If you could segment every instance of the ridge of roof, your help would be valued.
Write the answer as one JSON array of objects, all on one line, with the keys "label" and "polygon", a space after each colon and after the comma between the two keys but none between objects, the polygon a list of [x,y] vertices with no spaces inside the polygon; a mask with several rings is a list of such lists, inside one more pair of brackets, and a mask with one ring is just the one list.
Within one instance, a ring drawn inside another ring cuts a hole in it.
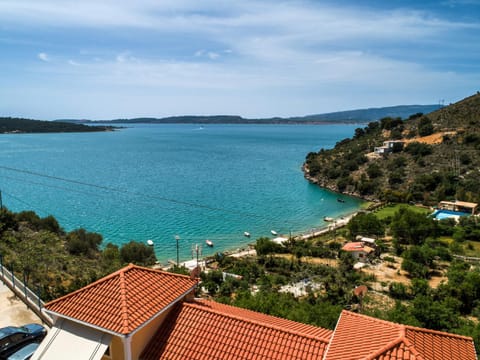
[{"label": "ridge of roof", "polygon": [[71,293],[45,304],[45,311],[66,318],[110,331],[117,334],[124,335],[135,332],[166,309],[192,291],[198,282],[185,275],[181,275],[130,264],[113,273]]},{"label": "ridge of roof", "polygon": [[440,335],[452,338],[456,338],[466,340],[473,341],[473,338],[468,336],[452,333],[445,332],[443,331],[435,330],[424,328],[417,327],[409,325],[402,325],[405,329],[406,330],[411,330],[416,332],[427,333],[438,335]]},{"label": "ridge of roof", "polygon": [[[400,324],[348,311],[343,309],[329,344],[322,359],[343,359],[353,355],[352,351],[356,352],[361,351],[358,355],[364,360],[387,359],[415,359],[419,360],[438,359],[476,359],[473,338],[466,336]],[[362,328],[366,331],[361,333],[357,331]]]},{"label": "ridge of roof", "polygon": [[391,350],[395,347],[403,343],[408,349],[414,355],[417,360],[424,360],[424,359],[419,352],[415,349],[414,344],[411,343],[405,336],[404,329],[402,329],[402,333],[400,337],[391,341],[391,342],[387,344],[371,355],[367,356],[365,360],[373,360]]},{"label": "ridge of roof", "polygon": [[[216,303],[212,301],[195,299],[195,302],[184,302],[184,305],[186,305],[222,316],[227,317],[246,322],[267,328],[307,338],[318,341],[322,341],[329,344],[331,336],[327,337],[317,336],[301,331],[296,331],[290,328],[283,327],[276,324],[268,323],[265,321],[257,320],[252,318],[225,312],[217,308],[214,308],[207,306],[211,303]],[[241,312],[246,313],[250,312],[261,316],[270,317],[285,323],[290,322],[295,323],[295,325],[304,325],[301,327],[310,327],[329,331],[330,335],[334,334],[332,330],[327,329],[313,325],[299,323],[292,320],[285,319],[270,315],[256,312],[252,310],[241,308],[219,303],[216,304],[220,304],[225,307],[229,307]]]},{"label": "ridge of roof", "polygon": [[121,297],[120,302],[121,300],[121,314],[123,327],[122,331],[124,332],[128,332],[128,313],[129,313],[128,309],[128,305],[126,299],[127,291],[126,287],[125,272],[120,272],[119,275],[119,286]]},{"label": "ridge of roof", "polygon": [[324,338],[317,336],[309,336],[303,332],[296,332],[280,326],[272,326],[265,322],[269,315],[261,314],[264,321],[260,321],[241,316],[254,311],[243,312],[244,309],[238,308],[238,312],[228,312],[228,308],[236,308],[230,306],[219,309],[211,306],[213,302],[207,303],[193,300],[176,303],[160,328],[151,339],[140,356],[140,360],[190,359],[195,360],[218,359],[240,359],[245,360],[254,359],[277,360],[275,359],[292,360],[321,359],[328,344]]},{"label": "ridge of roof", "polygon": [[52,300],[45,304],[45,306],[54,304],[67,298],[96,286],[98,284],[114,278],[122,273],[124,274],[130,270],[135,269],[152,272],[158,273],[175,277],[178,277],[190,279],[190,276],[181,274],[172,273],[158,269],[154,269],[129,263],[129,264],[118,270],[99,279],[94,282],[72,292],[62,296],[56,299]]},{"label": "ridge of roof", "polygon": [[[347,310],[343,310],[340,315],[330,342],[325,352],[323,359],[340,359],[351,358],[353,351],[359,359],[359,355],[363,359],[370,359],[371,354],[376,354],[380,349],[387,350],[396,344],[402,335],[402,330],[399,324],[352,312]],[[383,327],[372,332],[375,324]],[[364,341],[364,337],[368,337],[368,341]],[[384,345],[386,341],[389,346]]]}]

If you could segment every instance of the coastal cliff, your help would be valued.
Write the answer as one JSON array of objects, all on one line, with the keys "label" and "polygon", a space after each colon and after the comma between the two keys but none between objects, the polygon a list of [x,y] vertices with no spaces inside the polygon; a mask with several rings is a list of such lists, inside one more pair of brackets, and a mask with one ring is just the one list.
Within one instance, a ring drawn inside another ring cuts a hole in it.
[{"label": "coastal cliff", "polygon": [[371,201],[420,202],[426,204],[433,204],[440,200],[457,198],[466,201],[480,202],[478,169],[480,165],[480,93],[426,115],[419,113],[412,115],[407,119],[393,118],[389,117],[370,123],[365,128],[357,128],[353,137],[341,140],[332,149],[309,153],[302,167],[306,180],[333,191],[358,197]]}]

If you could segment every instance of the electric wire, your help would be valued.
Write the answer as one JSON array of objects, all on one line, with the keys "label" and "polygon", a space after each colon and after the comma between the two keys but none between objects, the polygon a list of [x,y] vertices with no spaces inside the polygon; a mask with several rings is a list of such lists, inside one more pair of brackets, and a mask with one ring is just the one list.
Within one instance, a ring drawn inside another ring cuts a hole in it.
[{"label": "electric wire", "polygon": [[72,179],[69,179],[57,176],[50,175],[23,169],[21,169],[0,165],[0,168],[5,170],[54,180],[74,184],[100,189],[107,191],[123,194],[128,194],[153,199],[171,203],[179,205],[186,206],[208,210],[234,214],[235,215],[239,215],[243,217],[259,218],[271,220],[273,219],[267,216],[261,215],[240,211],[217,207],[180,200],[170,198],[153,194],[147,194],[101,185],[86,182]]}]

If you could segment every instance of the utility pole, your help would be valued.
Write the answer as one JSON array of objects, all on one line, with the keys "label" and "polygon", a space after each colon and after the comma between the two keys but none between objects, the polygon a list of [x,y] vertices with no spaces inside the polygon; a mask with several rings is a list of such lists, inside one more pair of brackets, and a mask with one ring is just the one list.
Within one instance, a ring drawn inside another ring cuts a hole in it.
[{"label": "utility pole", "polygon": [[179,235],[175,235],[176,245],[176,259],[177,269],[179,266],[179,242],[180,238]]}]

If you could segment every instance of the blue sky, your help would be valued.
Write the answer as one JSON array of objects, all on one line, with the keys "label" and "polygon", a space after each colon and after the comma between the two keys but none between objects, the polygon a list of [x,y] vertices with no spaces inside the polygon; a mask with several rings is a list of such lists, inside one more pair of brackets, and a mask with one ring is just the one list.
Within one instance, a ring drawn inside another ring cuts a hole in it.
[{"label": "blue sky", "polygon": [[194,114],[229,114],[250,117],[293,116],[390,105],[452,103],[480,91],[480,0],[386,1],[179,0],[0,0],[0,116],[19,116],[40,119],[75,118],[103,119]]}]

